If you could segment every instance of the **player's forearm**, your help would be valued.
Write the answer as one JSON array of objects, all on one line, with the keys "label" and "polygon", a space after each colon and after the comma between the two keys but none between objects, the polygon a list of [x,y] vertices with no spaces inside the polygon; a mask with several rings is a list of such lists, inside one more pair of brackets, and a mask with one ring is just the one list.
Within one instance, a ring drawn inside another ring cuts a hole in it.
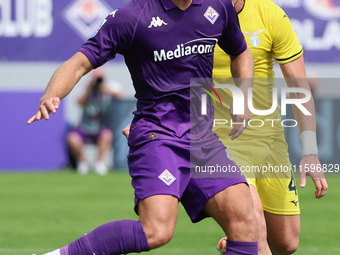
[{"label": "player's forearm", "polygon": [[246,94],[248,90],[249,87],[252,87],[253,83],[254,71],[254,63],[252,55],[248,48],[244,52],[239,55],[235,57],[231,56],[231,64],[230,66],[232,75],[234,79],[237,86]]},{"label": "player's forearm", "polygon": [[[312,97],[311,98],[307,103],[303,104],[303,105],[306,109],[311,115],[306,115],[299,109],[295,106],[293,106],[293,110],[294,116],[297,121],[300,132],[301,132],[309,130],[316,132],[316,125],[315,110],[314,101]],[[293,97],[299,98],[299,96],[295,95],[291,95],[291,98],[295,98]]]},{"label": "player's forearm", "polygon": [[[296,121],[297,120],[300,131],[301,132],[308,130],[316,131],[315,106],[312,94],[311,89],[306,78],[305,67],[303,57],[303,56],[289,63],[281,65],[280,66],[287,83],[288,87],[293,87],[300,88],[304,89],[310,93],[311,97],[309,101],[301,105],[311,114],[309,115],[304,113],[294,105],[293,110]],[[303,93],[290,93],[290,99],[299,99],[304,98],[307,96]]]},{"label": "player's forearm", "polygon": [[81,78],[83,76],[93,68],[91,64],[84,54],[78,52],[71,58],[65,62],[56,70],[51,79],[46,89],[43,97],[57,97],[61,99],[68,95],[70,92]]}]

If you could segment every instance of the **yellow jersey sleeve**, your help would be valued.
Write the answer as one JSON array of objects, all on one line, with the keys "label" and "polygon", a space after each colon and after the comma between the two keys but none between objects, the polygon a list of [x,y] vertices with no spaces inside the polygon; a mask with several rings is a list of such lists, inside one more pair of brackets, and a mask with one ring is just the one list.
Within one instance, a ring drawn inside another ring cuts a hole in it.
[{"label": "yellow jersey sleeve", "polygon": [[276,9],[271,28],[272,42],[272,47],[273,55],[279,64],[284,64],[292,61],[298,58],[303,55],[303,50],[301,45],[288,17],[286,14],[279,6],[275,5]]}]

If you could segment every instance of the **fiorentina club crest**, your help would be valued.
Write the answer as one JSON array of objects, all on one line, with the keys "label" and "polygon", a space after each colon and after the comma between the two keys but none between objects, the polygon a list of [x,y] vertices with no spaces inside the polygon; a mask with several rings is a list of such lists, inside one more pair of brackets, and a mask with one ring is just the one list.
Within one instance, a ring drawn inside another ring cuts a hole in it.
[{"label": "fiorentina club crest", "polygon": [[213,24],[215,23],[219,16],[219,14],[210,6],[209,6],[204,15],[205,18]]},{"label": "fiorentina club crest", "polygon": [[85,40],[93,36],[99,26],[104,18],[110,13],[112,8],[106,4],[103,0],[73,0],[69,6],[67,6],[63,13],[63,17],[65,20],[80,37]]},{"label": "fiorentina club crest", "polygon": [[162,181],[168,186],[169,186],[177,179],[168,171],[170,170],[165,169],[167,170],[165,170],[157,177]]}]

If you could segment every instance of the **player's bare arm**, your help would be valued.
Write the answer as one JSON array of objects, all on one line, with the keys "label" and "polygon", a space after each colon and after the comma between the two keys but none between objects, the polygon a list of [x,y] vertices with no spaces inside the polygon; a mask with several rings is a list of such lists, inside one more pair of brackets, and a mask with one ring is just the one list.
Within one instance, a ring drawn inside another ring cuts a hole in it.
[{"label": "player's bare arm", "polygon": [[[238,56],[230,56],[231,60],[231,72],[237,86],[241,89],[244,94],[244,98],[247,98],[248,88],[252,87],[253,83],[254,71],[254,64],[252,55],[248,48]],[[248,105],[247,100],[245,100],[244,115],[234,115],[231,111],[231,115],[233,119],[234,123],[246,123],[244,124],[235,124],[234,127],[229,134],[233,140],[240,136],[244,129],[245,129],[248,122],[251,118],[251,116]]]},{"label": "player's bare arm", "polygon": [[28,120],[26,124],[30,124],[43,118],[47,120],[49,119],[49,114],[51,113],[55,114],[60,104],[60,100],[70,93],[73,88],[80,79],[93,68],[92,65],[86,56],[82,52],[77,52],[75,55],[65,62],[56,70],[51,79],[40,101],[40,105],[38,110],[35,115]]},{"label": "player's bare arm", "polygon": [[[312,152],[302,153],[304,154],[300,162],[300,187],[306,187],[306,175],[311,177],[316,187],[315,196],[316,198],[320,198],[324,196],[328,188],[328,185],[324,175],[323,171],[317,171],[317,167],[321,165],[317,153],[316,138],[311,137],[311,140],[316,140],[310,146],[315,147],[316,152]],[[306,78],[305,68],[303,56],[302,56],[297,59],[288,63],[280,65],[283,74],[289,87],[296,87],[306,89],[311,92],[311,90]],[[294,106],[293,107],[294,115],[298,123],[299,129],[302,134],[302,137],[307,134],[306,140],[311,135],[315,136],[316,129],[315,108],[313,97],[308,101],[302,105],[309,111],[311,115],[306,115]],[[291,98],[300,98],[306,96],[302,93],[290,93]],[[308,144],[303,147],[309,146],[309,145],[310,141],[303,141]],[[316,169],[314,171],[310,168]]]}]

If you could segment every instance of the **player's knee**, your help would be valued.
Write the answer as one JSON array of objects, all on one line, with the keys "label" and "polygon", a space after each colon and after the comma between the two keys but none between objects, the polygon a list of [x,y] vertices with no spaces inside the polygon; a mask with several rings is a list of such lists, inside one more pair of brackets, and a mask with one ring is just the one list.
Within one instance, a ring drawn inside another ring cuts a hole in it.
[{"label": "player's knee", "polygon": [[259,223],[258,221],[258,238],[260,242],[262,242],[266,243],[267,241],[267,237],[266,224],[260,221]]},{"label": "player's knee", "polygon": [[258,228],[258,237],[259,241],[266,242],[267,242],[267,228],[265,219],[261,213],[255,212],[256,218],[257,218]]},{"label": "player's knee", "polygon": [[288,255],[295,253],[297,250],[297,246],[296,248],[294,247],[287,246],[285,247],[281,247],[278,249],[273,250],[273,254]]},{"label": "player's knee", "polygon": [[[236,237],[238,238],[242,238],[246,237],[245,241],[254,241],[258,240],[259,236],[258,237],[259,231],[259,226],[257,218],[255,213],[252,207],[250,205],[249,208],[242,208],[245,210],[241,210],[235,211],[232,217],[230,217],[230,227],[234,234],[237,233]],[[238,239],[241,240],[245,240],[243,239]]]},{"label": "player's knee", "polygon": [[244,218],[245,219],[244,222],[248,227],[249,228],[249,232],[253,234],[254,236],[258,236],[259,226],[258,221],[254,212],[253,212],[246,214]]},{"label": "player's knee", "polygon": [[254,213],[243,213],[245,214],[240,213],[237,217],[232,218],[230,224],[230,230],[234,239],[234,240],[249,241],[257,241],[259,237],[258,236],[259,231],[258,227],[258,223],[256,217]]},{"label": "player's knee", "polygon": [[299,244],[298,238],[297,240],[290,240],[285,242],[281,242],[277,244],[272,247],[273,254],[287,255],[292,254],[297,251]]},{"label": "player's knee", "polygon": [[159,229],[152,232],[148,232],[147,235],[148,242],[151,249],[155,248],[160,247],[166,244],[172,239],[173,235],[173,233],[164,229],[162,230]]},{"label": "player's knee", "polygon": [[141,221],[143,226],[144,231],[146,235],[150,249],[158,248],[159,247],[164,245],[170,241],[172,239],[174,232],[175,227],[171,225],[167,224],[163,224],[160,222],[149,222],[151,221],[145,222]]},{"label": "player's knee", "polygon": [[156,235],[157,239],[156,237],[159,246],[162,246],[166,244],[172,239],[173,235],[173,234],[168,231],[161,231],[163,232],[158,232]]}]

